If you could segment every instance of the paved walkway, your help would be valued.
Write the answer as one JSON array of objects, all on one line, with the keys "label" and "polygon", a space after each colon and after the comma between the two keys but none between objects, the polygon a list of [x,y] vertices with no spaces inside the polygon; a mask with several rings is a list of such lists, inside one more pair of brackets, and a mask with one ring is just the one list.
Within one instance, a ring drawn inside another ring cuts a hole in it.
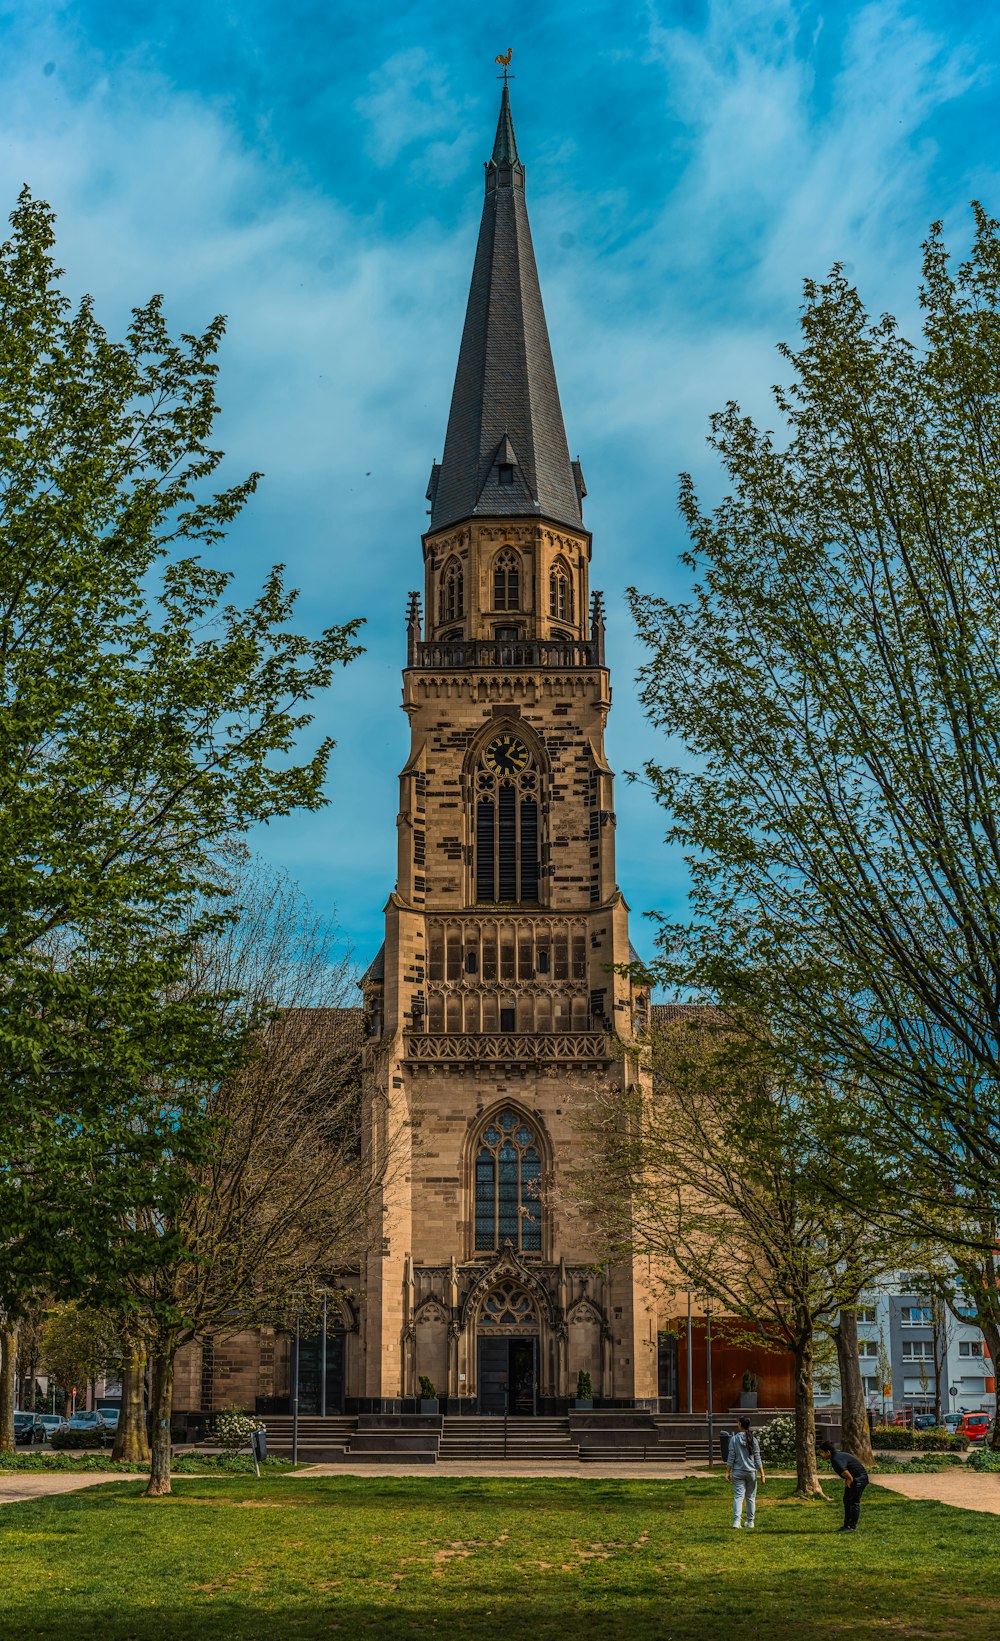
[{"label": "paved walkway", "polygon": [[873,1477],[878,1485],[915,1499],[930,1499],[967,1509],[1000,1514],[1000,1473],[954,1473],[949,1471],[935,1474],[919,1475],[888,1475]]},{"label": "paved walkway", "polygon": [[146,1479],[137,1475],[122,1473],[85,1473],[59,1472],[48,1474],[40,1472],[0,1472],[0,1504],[18,1502],[38,1497],[61,1494],[112,1481]]}]

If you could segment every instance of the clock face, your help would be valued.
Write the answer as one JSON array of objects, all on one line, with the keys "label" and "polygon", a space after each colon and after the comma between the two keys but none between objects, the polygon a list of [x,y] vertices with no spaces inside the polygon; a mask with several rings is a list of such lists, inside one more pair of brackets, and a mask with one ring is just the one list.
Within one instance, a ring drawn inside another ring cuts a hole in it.
[{"label": "clock face", "polygon": [[485,765],[497,775],[514,775],[523,772],[530,762],[530,754],[528,748],[515,736],[509,733],[499,734],[487,747],[484,756]]}]

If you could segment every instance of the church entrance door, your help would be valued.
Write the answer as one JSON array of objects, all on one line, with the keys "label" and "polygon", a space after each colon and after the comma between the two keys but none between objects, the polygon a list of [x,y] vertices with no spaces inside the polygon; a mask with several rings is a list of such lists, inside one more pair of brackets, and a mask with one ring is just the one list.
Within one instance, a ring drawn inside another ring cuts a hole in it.
[{"label": "church entrance door", "polygon": [[478,1406],[480,1414],[531,1416],[536,1412],[537,1390],[538,1336],[505,1337],[487,1336],[478,1340]]}]

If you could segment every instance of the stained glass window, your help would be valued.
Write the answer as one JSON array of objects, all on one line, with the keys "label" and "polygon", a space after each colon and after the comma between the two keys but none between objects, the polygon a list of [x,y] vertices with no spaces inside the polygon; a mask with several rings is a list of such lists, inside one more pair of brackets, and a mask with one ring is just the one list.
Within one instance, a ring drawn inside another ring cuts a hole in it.
[{"label": "stained glass window", "polygon": [[506,1110],[486,1128],[481,1137],[475,1163],[475,1248],[480,1251],[499,1249],[509,1240],[516,1249],[528,1252],[541,1252],[540,1157],[532,1130],[512,1112]]}]

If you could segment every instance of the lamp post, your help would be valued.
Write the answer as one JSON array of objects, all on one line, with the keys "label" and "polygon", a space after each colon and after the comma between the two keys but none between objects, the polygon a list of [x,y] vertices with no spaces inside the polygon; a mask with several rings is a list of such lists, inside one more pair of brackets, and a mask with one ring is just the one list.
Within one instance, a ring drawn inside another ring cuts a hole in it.
[{"label": "lamp post", "polygon": [[327,1414],[327,1342],[328,1298],[327,1291],[324,1287],[323,1296],[321,1349],[320,1380],[320,1415],[325,1418]]},{"label": "lamp post", "polygon": [[710,1296],[706,1300],[706,1383],[709,1459],[710,1467],[714,1462],[714,1436],[712,1394],[711,1316],[712,1318],[712,1306]]},{"label": "lamp post", "polygon": [[687,1354],[686,1358],[687,1368],[687,1411],[689,1416],[693,1415],[693,1365],[692,1342],[692,1292],[688,1289],[687,1296]]},{"label": "lamp post", "polygon": [[298,1459],[299,1395],[301,1326],[301,1314],[302,1294],[297,1292],[292,1295],[296,1305],[292,1391],[292,1462],[297,1465]]}]

